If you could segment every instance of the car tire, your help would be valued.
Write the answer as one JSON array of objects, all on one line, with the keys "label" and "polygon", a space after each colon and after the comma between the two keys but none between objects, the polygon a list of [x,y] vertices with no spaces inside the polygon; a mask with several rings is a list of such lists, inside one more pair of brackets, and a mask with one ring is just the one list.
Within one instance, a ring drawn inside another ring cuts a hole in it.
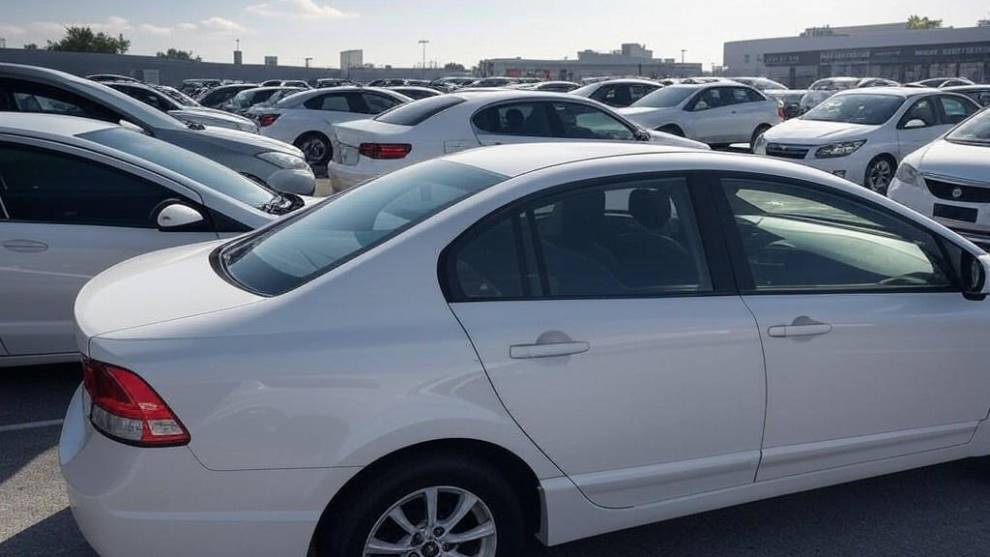
[{"label": "car tire", "polygon": [[885,196],[888,187],[894,176],[897,166],[896,160],[889,155],[884,154],[878,156],[871,160],[866,169],[863,182],[864,187]]},{"label": "car tire", "polygon": [[[516,557],[523,552],[527,536],[525,514],[516,488],[499,472],[484,461],[466,455],[449,455],[377,469],[373,474],[346,491],[321,520],[311,553],[315,557],[362,557],[372,549],[371,544],[373,539],[410,548],[399,555],[417,554],[423,557],[433,557],[455,549],[467,557]],[[437,490],[435,515],[440,528],[449,527],[449,531],[437,530],[426,522],[427,499],[429,490]],[[490,523],[495,534],[469,542],[457,542],[457,537],[481,528]],[[471,496],[477,499],[460,520],[451,524],[461,501],[470,501]],[[397,514],[405,518],[405,525],[393,518]]]},{"label": "car tire", "polygon": [[656,128],[656,130],[661,132],[666,133],[680,137],[685,137],[684,131],[678,126],[674,125],[667,125]]},{"label": "car tire", "polygon": [[762,124],[756,128],[753,133],[750,140],[750,153],[754,152],[755,146],[759,138],[771,128],[771,126],[766,124]]},{"label": "car tire", "polygon": [[303,151],[306,162],[313,166],[324,166],[329,163],[332,157],[332,148],[329,139],[324,134],[317,132],[308,132],[298,137],[294,142],[294,145]]}]

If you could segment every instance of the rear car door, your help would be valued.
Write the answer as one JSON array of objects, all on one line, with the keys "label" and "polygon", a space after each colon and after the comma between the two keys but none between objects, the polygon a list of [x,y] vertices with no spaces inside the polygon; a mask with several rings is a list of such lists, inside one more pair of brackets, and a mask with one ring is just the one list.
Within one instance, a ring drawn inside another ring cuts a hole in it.
[{"label": "rear car door", "polygon": [[448,302],[470,337],[503,403],[527,434],[596,504],[611,508],[628,507],[752,483],[759,458],[765,408],[763,359],[754,319],[734,290],[723,245],[705,192],[692,188],[693,174],[638,174],[563,185],[520,200],[480,221],[443,252],[440,272]]},{"label": "rear car door", "polygon": [[976,112],[980,110],[980,106],[967,97],[943,94],[938,96],[938,102],[937,106],[939,110],[941,120],[940,125],[940,134],[944,133]]},{"label": "rear car door", "polygon": [[551,122],[550,103],[539,101],[518,101],[499,104],[481,109],[472,116],[472,123],[479,142],[483,145],[491,145],[555,141],[561,140]]},{"label": "rear car door", "polygon": [[157,212],[165,202],[175,201],[196,208],[206,216],[194,192],[171,189],[149,178],[125,170],[107,160],[99,160],[59,150],[0,140],[0,248],[3,264],[0,268],[0,307],[6,308],[0,318],[0,338],[11,355],[25,355],[75,352],[73,321],[74,300],[80,288],[93,276],[116,263],[148,251],[218,238],[210,226],[187,231],[159,231],[156,224]]},{"label": "rear car door", "polygon": [[710,144],[731,142],[738,133],[738,120],[733,113],[736,109],[731,87],[713,87],[703,91],[692,101],[686,106],[687,118],[694,135],[690,138]]},{"label": "rear car door", "polygon": [[922,97],[914,101],[898,122],[897,131],[901,158],[926,145],[949,129],[941,123],[936,95]]},{"label": "rear car door", "polygon": [[936,450],[967,443],[990,407],[990,376],[986,367],[990,354],[985,332],[990,329],[989,302],[967,300],[962,294],[957,275],[961,249],[897,212],[859,196],[822,184],[786,181],[775,177],[742,174],[722,176],[720,201],[742,296],[759,324],[767,366],[767,414],[759,481]]}]

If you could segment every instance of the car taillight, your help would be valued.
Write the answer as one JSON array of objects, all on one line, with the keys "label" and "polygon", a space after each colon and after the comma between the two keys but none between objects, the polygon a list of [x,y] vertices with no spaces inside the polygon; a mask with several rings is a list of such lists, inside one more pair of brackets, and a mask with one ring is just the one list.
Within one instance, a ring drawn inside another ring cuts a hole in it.
[{"label": "car taillight", "polygon": [[96,429],[111,438],[132,445],[148,447],[186,445],[190,440],[189,434],[170,408],[148,384],[136,374],[123,368],[84,358],[83,363],[83,378],[84,386],[92,401],[89,419]]},{"label": "car taillight", "polygon": [[264,127],[271,125],[279,118],[280,114],[261,114],[258,118],[258,122],[259,126]]},{"label": "car taillight", "polygon": [[364,156],[374,159],[401,159],[408,155],[411,151],[411,145],[407,144],[391,144],[369,143],[362,143],[359,147],[359,153]]},{"label": "car taillight", "polygon": [[784,106],[782,104],[778,104],[778,115],[781,120],[785,120],[786,118]]}]

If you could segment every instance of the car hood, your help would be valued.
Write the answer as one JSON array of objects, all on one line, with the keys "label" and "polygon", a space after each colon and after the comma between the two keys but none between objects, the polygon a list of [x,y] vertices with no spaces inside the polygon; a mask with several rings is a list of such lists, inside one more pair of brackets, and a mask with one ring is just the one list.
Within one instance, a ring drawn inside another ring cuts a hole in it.
[{"label": "car hood", "polygon": [[298,157],[303,157],[303,153],[299,149],[292,145],[275,139],[260,135],[227,128],[212,127],[200,130],[190,130],[190,133],[198,134],[198,136],[210,142],[224,145],[229,148],[233,148],[249,154],[256,154],[271,151],[279,151],[292,154]]},{"label": "car hood", "polygon": [[255,125],[252,121],[244,117],[216,110],[185,109],[169,110],[169,114],[181,119],[189,119],[202,122],[205,121],[222,121],[240,124],[241,125]]},{"label": "car hood", "polygon": [[76,299],[75,308],[78,348],[84,353],[88,353],[89,339],[136,327],[214,312],[259,301],[263,298],[236,287],[220,277],[210,263],[210,253],[223,242],[216,241],[184,246],[145,254],[118,264],[99,274],[87,283]]},{"label": "car hood", "polygon": [[825,141],[829,142],[836,141],[860,139],[875,130],[876,126],[849,123],[814,121],[797,118],[786,121],[766,131],[765,138],[767,142],[774,142],[804,144],[816,144]]},{"label": "car hood", "polygon": [[954,178],[969,182],[990,183],[990,146],[981,146],[953,143],[942,139],[932,143],[920,153],[921,157],[918,170],[924,174],[950,178]]}]

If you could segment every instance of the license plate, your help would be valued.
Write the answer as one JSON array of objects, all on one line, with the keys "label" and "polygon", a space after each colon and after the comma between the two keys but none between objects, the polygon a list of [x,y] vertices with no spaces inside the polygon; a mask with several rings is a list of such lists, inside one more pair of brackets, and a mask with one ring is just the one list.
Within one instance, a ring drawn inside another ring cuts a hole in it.
[{"label": "license plate", "polygon": [[945,218],[960,221],[976,223],[978,216],[978,210],[974,208],[963,207],[940,204],[935,204],[933,213],[935,217]]}]

